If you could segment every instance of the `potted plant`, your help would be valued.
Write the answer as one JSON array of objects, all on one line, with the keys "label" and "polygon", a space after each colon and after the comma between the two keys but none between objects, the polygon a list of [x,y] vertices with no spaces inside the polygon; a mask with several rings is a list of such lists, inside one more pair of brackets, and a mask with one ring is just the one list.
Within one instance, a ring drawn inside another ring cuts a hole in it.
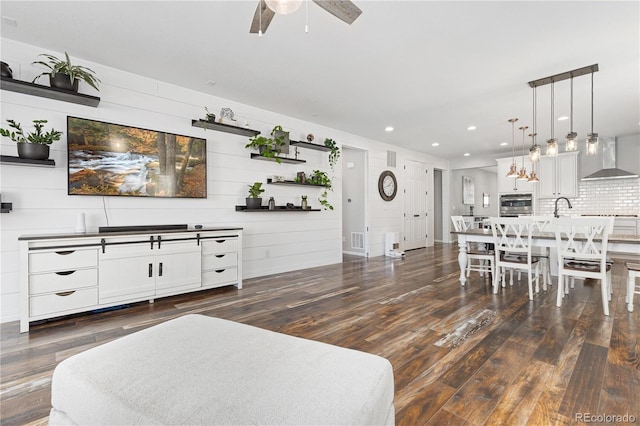
[{"label": "potted plant", "polygon": [[324,190],[321,194],[318,200],[325,210],[332,210],[335,208],[327,201],[328,191],[332,189],[332,184],[331,180],[326,173],[319,170],[314,170],[312,176],[307,180],[311,182],[310,183],[324,186]]},{"label": "potted plant", "polygon": [[52,128],[49,132],[43,133],[43,128],[48,120],[33,120],[35,131],[25,135],[20,123],[16,123],[13,119],[8,119],[9,126],[12,130],[0,128],[0,134],[5,137],[9,137],[13,141],[17,143],[18,158],[38,160],[48,160],[50,149],[49,145],[56,141],[60,140],[62,132]]},{"label": "potted plant", "polygon": [[278,125],[274,127],[271,133],[272,138],[261,135],[257,135],[249,139],[249,143],[244,148],[250,148],[257,149],[261,155],[267,158],[273,158],[279,164],[282,162],[278,156],[281,152],[286,143],[282,135],[275,135],[277,131],[282,131],[282,127]]},{"label": "potted plant", "polygon": [[98,83],[100,81],[95,75],[94,71],[86,67],[76,65],[72,65],[68,54],[65,51],[65,60],[62,60],[52,55],[46,54],[38,55],[47,58],[48,62],[40,61],[33,62],[32,65],[38,64],[46,67],[50,70],[42,73],[34,78],[32,82],[43,76],[48,75],[50,79],[50,86],[53,87],[78,92],[78,83],[80,80],[84,81],[99,92]]},{"label": "potted plant", "polygon": [[215,123],[215,121],[216,117],[214,113],[212,113],[208,110],[207,106],[205,106],[206,116],[205,120],[211,123]]},{"label": "potted plant", "polygon": [[337,162],[337,161],[340,156],[340,152],[339,148],[337,144],[333,139],[327,138],[324,141],[324,145],[329,148],[330,148],[329,155],[329,163],[331,167],[332,170],[334,170],[334,167]]},{"label": "potted plant", "polygon": [[254,182],[253,185],[249,185],[249,197],[246,198],[246,209],[260,209],[262,204],[262,198],[259,196],[265,191],[262,187],[262,182]]}]

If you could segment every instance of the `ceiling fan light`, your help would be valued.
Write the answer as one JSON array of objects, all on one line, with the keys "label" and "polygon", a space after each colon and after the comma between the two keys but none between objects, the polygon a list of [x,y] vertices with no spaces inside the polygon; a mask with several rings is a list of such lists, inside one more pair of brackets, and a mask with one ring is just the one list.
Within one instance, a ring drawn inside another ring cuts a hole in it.
[{"label": "ceiling fan light", "polygon": [[536,144],[530,148],[529,153],[529,158],[532,163],[538,162],[540,158],[540,146]]},{"label": "ceiling fan light", "polygon": [[578,133],[572,132],[568,134],[567,133],[566,140],[565,151],[576,151],[578,147],[578,143],[577,134]]},{"label": "ceiling fan light", "polygon": [[586,154],[589,155],[597,155],[598,147],[598,134],[596,133],[589,133],[586,142]]},{"label": "ceiling fan light", "polygon": [[553,138],[548,140],[547,139],[546,154],[548,156],[557,156],[558,152],[558,146],[557,139]]},{"label": "ceiling fan light", "polygon": [[277,14],[287,15],[293,13],[299,9],[302,4],[302,0],[264,0],[269,8],[270,9]]}]

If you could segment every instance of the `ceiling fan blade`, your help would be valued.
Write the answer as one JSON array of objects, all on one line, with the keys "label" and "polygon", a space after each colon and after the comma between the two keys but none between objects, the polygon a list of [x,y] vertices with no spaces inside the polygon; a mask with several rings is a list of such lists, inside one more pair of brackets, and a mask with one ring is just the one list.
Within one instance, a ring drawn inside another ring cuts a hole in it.
[{"label": "ceiling fan blade", "polygon": [[[250,29],[250,33],[258,33],[260,29],[265,33],[271,22],[275,14],[271,9],[267,7],[265,0],[260,0],[256,8]],[[260,13],[262,15],[260,18]]]},{"label": "ceiling fan blade", "polygon": [[352,24],[360,15],[362,12],[354,3],[348,0],[312,0],[318,5],[328,12],[340,19],[348,24]]}]

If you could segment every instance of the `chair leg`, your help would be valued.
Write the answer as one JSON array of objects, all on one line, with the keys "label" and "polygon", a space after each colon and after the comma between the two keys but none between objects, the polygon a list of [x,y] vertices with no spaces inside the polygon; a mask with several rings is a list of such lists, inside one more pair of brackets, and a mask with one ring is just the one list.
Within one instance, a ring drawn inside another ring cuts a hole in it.
[{"label": "chair leg", "polygon": [[635,274],[634,274],[630,272],[628,273],[627,286],[627,298],[626,296],[627,308],[628,312],[633,312],[633,300],[635,289]]},{"label": "chair leg", "polygon": [[532,279],[533,281],[532,273],[531,269],[529,269],[527,274],[528,278],[528,286],[529,296],[529,300],[533,300],[533,288]]},{"label": "chair leg", "polygon": [[607,291],[608,301],[610,302],[612,299],[612,292],[613,294],[612,288],[611,271],[607,272]]},{"label": "chair leg", "polygon": [[506,271],[504,267],[501,267],[500,269],[501,281],[501,285],[503,288],[506,287]]},{"label": "chair leg", "polygon": [[609,278],[605,275],[606,276],[601,277],[601,291],[603,307],[604,314],[605,316],[609,316],[609,308],[608,304],[609,300],[608,279]]},{"label": "chair leg", "polygon": [[556,305],[557,307],[561,307],[562,303],[562,299],[564,296],[563,276],[559,270],[558,277],[558,285]]},{"label": "chair leg", "polygon": [[513,286],[513,269],[511,269],[509,270],[510,274],[510,286]]},{"label": "chair leg", "polygon": [[543,276],[543,291],[547,291],[547,278],[549,266],[548,261],[546,258],[541,261],[544,263],[543,272],[542,270]]},{"label": "chair leg", "polygon": [[499,282],[500,277],[496,274],[496,270],[498,269],[496,266],[495,261],[491,261],[492,275],[493,294],[498,294]]}]

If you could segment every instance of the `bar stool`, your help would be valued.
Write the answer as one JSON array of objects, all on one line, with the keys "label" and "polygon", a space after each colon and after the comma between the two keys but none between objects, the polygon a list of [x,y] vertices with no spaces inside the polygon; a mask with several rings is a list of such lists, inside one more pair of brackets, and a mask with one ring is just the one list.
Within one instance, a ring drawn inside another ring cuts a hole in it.
[{"label": "bar stool", "polygon": [[640,264],[632,263],[625,263],[628,270],[627,291],[625,301],[627,304],[627,309],[629,312],[633,312],[633,300],[634,294],[640,294],[640,285],[637,286],[635,282],[636,278],[640,278]]}]

